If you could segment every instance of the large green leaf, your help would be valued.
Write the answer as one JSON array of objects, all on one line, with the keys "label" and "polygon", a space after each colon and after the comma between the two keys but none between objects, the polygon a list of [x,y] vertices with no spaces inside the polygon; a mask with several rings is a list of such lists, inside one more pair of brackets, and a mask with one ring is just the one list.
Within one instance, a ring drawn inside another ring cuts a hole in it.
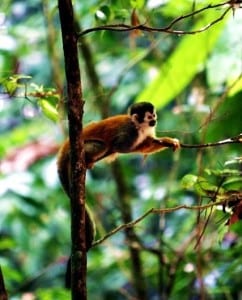
[{"label": "large green leaf", "polygon": [[[138,101],[150,100],[157,107],[162,107],[175,98],[187,85],[198,71],[202,69],[207,58],[214,46],[221,32],[224,27],[226,18],[225,18],[203,32],[189,35],[183,35],[179,44],[175,51],[171,55],[167,61],[163,63],[158,74],[154,80],[148,84],[144,90],[138,95]],[[206,10],[202,18],[197,21],[195,25],[191,30],[197,30],[203,28],[205,25],[210,23],[219,18],[222,12],[213,10]]]},{"label": "large green leaf", "polygon": [[[222,139],[239,135],[242,131],[241,113],[242,109],[242,103],[241,99],[242,95],[242,91],[231,97],[227,97],[226,101],[222,102],[216,112],[216,116],[214,120],[208,124],[206,134],[206,140],[209,141],[219,140]],[[233,148],[238,148],[239,150],[240,145],[233,145]]]}]

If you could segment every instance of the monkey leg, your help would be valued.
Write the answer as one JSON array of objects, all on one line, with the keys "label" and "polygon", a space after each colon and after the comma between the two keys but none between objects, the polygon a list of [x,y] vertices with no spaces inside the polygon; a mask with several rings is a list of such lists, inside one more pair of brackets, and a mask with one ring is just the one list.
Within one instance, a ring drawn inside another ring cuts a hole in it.
[{"label": "monkey leg", "polygon": [[86,166],[88,169],[92,168],[93,164],[99,160],[105,157],[106,152],[107,154],[107,149],[106,145],[102,141],[96,140],[85,140],[84,144],[85,152]]}]

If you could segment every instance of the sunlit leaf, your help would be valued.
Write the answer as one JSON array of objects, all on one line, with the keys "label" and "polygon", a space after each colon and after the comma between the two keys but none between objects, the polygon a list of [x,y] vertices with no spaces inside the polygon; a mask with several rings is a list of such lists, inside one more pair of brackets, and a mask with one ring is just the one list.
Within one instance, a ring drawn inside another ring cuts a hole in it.
[{"label": "sunlit leaf", "polygon": [[223,183],[223,188],[227,189],[228,190],[242,190],[242,177],[240,176],[241,177],[237,177],[231,178],[227,180]]},{"label": "sunlit leaf", "polygon": [[55,106],[46,99],[40,99],[38,102],[42,110],[46,117],[47,117],[51,120],[55,122],[58,121],[58,112]]},{"label": "sunlit leaf", "polygon": [[181,186],[182,188],[187,190],[192,189],[197,181],[198,177],[196,175],[190,174],[188,174],[184,176],[181,181]]},{"label": "sunlit leaf", "polygon": [[95,14],[95,18],[99,21],[103,22],[107,22],[109,20],[111,13],[110,9],[108,5],[104,5],[102,6],[97,10]]},{"label": "sunlit leaf", "polygon": [[9,249],[14,248],[15,245],[16,247],[16,244],[14,240],[12,238],[8,237],[1,237],[0,244],[0,249],[1,251]]},{"label": "sunlit leaf", "polygon": [[[203,69],[205,61],[213,48],[226,22],[226,18],[213,27],[201,33],[197,33],[195,34],[182,36],[180,43],[172,54],[169,59],[165,61],[161,67],[159,72],[155,79],[151,81],[137,97],[138,101],[148,100],[154,103],[156,107],[162,107],[175,98],[186,86],[192,79],[193,77],[198,71]],[[197,22],[195,26],[190,30],[197,30],[202,28],[206,25],[218,18],[217,11],[207,11]]]},{"label": "sunlit leaf", "polygon": [[232,86],[229,90],[228,94],[229,96],[233,96],[237,93],[242,91],[242,77],[240,78],[234,82],[233,81]]},{"label": "sunlit leaf", "polygon": [[133,8],[135,8],[139,9],[143,7],[145,2],[144,0],[130,0],[130,3]]},{"label": "sunlit leaf", "polygon": [[[183,188],[187,190],[191,190],[195,192],[200,195],[205,196],[212,196],[213,194],[214,193],[218,191],[218,187],[210,183],[207,179],[203,177],[190,174],[186,174],[188,175],[184,176],[181,182],[182,189]],[[220,191],[221,193],[221,188]]]},{"label": "sunlit leaf", "polygon": [[4,87],[6,91],[9,95],[13,95],[17,89],[22,87],[25,85],[20,81],[25,80],[27,80],[31,78],[32,77],[27,75],[21,74],[14,74],[7,78],[4,78],[0,79],[0,84]]}]

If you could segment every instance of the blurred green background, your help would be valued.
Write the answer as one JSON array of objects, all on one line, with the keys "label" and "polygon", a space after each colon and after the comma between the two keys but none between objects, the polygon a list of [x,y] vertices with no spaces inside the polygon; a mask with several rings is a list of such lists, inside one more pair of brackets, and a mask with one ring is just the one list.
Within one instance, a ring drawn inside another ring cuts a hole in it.
[{"label": "blurred green background", "polygon": [[[242,299],[241,221],[231,222],[231,216],[241,218],[239,207],[242,191],[241,168],[241,145],[226,145],[202,150],[186,149],[173,153],[170,149],[144,159],[138,155],[122,155],[115,164],[99,163],[87,173],[87,201],[93,212],[97,227],[97,239],[124,222],[125,210],[133,220],[152,208],[170,208],[180,205],[200,205],[223,199],[228,202],[224,210],[219,207],[201,211],[181,209],[170,213],[149,215],[132,230],[133,239],[127,239],[127,232],[121,231],[88,252],[88,299],[137,299],[137,280],[143,280],[144,298],[149,299]],[[0,8],[0,262],[10,299],[70,299],[69,291],[64,289],[64,277],[66,264],[70,251],[70,221],[69,202],[60,185],[56,170],[56,155],[58,147],[67,135],[67,119],[65,111],[66,92],[62,45],[57,2],[48,0],[36,0],[14,1],[1,0]],[[218,22],[202,33],[192,34],[177,34],[150,32],[125,32],[97,31],[84,36],[79,42],[80,64],[85,105],[84,124],[107,116],[125,112],[134,101],[144,100],[152,102],[158,110],[157,136],[171,136],[190,144],[213,142],[238,135],[242,130],[241,114],[242,108],[242,9],[236,9],[232,15],[232,9]],[[165,27],[175,19],[209,5],[211,1],[170,0],[164,1],[124,1],[120,0],[104,1],[90,0],[86,2],[75,0],[74,5],[77,31],[107,24],[130,23],[132,12],[136,17],[136,21],[148,26]],[[171,28],[188,32],[200,29],[219,18],[228,7],[222,5],[180,20]],[[131,253],[134,248],[139,259],[139,273]]]}]

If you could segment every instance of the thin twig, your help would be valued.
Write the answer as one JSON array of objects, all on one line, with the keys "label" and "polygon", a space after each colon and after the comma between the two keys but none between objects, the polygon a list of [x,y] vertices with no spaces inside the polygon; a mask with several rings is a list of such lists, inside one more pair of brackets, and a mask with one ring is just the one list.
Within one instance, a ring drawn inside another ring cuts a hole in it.
[{"label": "thin twig", "polygon": [[[228,12],[233,8],[230,2],[231,1],[227,1],[222,3],[214,5],[209,5],[196,11],[186,14],[187,15],[180,16],[172,21],[168,26],[164,27],[153,27],[145,25],[145,23],[134,26],[127,24],[122,23],[116,24],[103,25],[95,27],[94,27],[84,30],[78,34],[78,37],[80,37],[88,34],[92,32],[101,31],[115,31],[124,32],[138,30],[152,32],[164,32],[172,34],[177,34],[181,35],[194,34],[202,32],[206,30],[223,19]],[[193,16],[202,12],[209,9],[212,9],[220,7],[226,5],[226,4],[230,6],[223,12],[221,16],[203,27],[197,30],[185,31],[173,29],[172,28],[175,24],[184,19]]]},{"label": "thin twig", "polygon": [[210,147],[221,146],[227,144],[242,144],[242,133],[238,135],[238,136],[223,140],[216,142],[209,143],[203,144],[185,144],[181,143],[180,146],[182,148],[205,148]]},{"label": "thin twig", "polygon": [[186,18],[195,16],[195,15],[200,13],[208,9],[212,9],[220,7],[225,5],[228,4],[228,1],[225,2],[213,5],[209,4],[208,6],[202,8],[182,16],[180,16],[174,19],[166,28],[166,29],[170,29],[171,28],[177,23],[182,20]]}]

